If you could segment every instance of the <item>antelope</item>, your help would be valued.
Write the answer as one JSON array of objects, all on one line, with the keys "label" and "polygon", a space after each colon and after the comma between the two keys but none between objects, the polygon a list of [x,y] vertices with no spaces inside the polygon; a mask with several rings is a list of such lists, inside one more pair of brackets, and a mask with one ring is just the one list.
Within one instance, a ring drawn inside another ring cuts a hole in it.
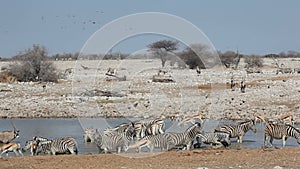
[{"label": "antelope", "polygon": [[2,145],[2,147],[0,147],[0,149],[2,152],[0,156],[1,158],[2,156],[2,154],[6,153],[6,156],[8,156],[8,152],[13,152],[17,155],[15,156],[19,156],[20,153],[23,157],[22,151],[21,153],[21,148],[20,144],[15,142],[12,142],[7,144]]},{"label": "antelope", "polygon": [[263,116],[255,114],[256,115],[252,115],[254,116],[255,123],[259,120],[261,122],[266,122],[265,118]]},{"label": "antelope", "polygon": [[10,142],[14,139],[19,137],[19,130],[15,130],[15,129],[12,131],[6,131],[0,132],[0,143],[2,143],[6,144]]},{"label": "antelope", "polygon": [[115,75],[117,74],[117,72],[115,68],[113,68],[109,67],[106,73],[106,74]]},{"label": "antelope", "polygon": [[178,125],[180,125],[185,124],[189,122],[193,124],[195,124],[197,118],[198,119],[202,122],[200,123],[204,122],[201,120],[205,117],[204,116],[202,113],[198,113],[198,114],[193,115],[186,118],[185,118],[178,123]]},{"label": "antelope", "polygon": [[37,150],[37,141],[35,140],[29,140],[28,142],[27,140],[23,148],[22,149],[23,153],[24,152],[29,149],[30,149],[30,150],[32,157],[35,153],[36,148]]},{"label": "antelope", "polygon": [[292,125],[294,125],[294,116],[291,114],[282,114],[284,115],[279,115],[277,118],[278,120],[282,122],[287,119],[288,121],[289,119],[289,123]]}]

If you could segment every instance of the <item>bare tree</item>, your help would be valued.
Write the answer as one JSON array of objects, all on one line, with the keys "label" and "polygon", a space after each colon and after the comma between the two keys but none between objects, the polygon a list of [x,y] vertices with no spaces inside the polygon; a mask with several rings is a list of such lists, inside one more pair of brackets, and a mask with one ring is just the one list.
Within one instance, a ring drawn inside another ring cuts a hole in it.
[{"label": "bare tree", "polygon": [[13,74],[17,79],[19,81],[42,81],[47,82],[45,81],[57,82],[58,78],[58,76],[56,72],[56,70],[51,61],[50,60],[49,62],[47,49],[43,46],[37,45],[33,45],[33,47],[26,50],[13,58],[13,59],[17,62],[9,66],[9,72]]},{"label": "bare tree", "polygon": [[177,41],[167,40],[160,40],[155,42],[154,42],[148,45],[148,47],[156,56],[160,58],[162,63],[162,67],[164,67],[166,62],[168,59],[168,52],[172,52],[178,49],[178,43]]}]

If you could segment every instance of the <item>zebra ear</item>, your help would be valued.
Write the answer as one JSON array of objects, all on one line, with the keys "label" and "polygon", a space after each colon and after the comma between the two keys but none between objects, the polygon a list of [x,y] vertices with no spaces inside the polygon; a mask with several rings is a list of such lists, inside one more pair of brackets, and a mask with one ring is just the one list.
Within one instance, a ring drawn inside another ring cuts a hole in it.
[{"label": "zebra ear", "polygon": [[131,122],[131,124],[134,128],[134,122]]}]

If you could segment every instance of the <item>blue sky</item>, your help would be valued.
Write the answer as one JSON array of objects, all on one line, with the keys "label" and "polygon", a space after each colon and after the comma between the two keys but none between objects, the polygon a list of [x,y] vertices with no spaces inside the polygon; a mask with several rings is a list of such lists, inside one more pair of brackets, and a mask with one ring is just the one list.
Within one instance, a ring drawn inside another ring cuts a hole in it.
[{"label": "blue sky", "polygon": [[[216,49],[223,51],[239,49],[243,54],[257,54],[278,53],[282,51],[294,50],[300,52],[300,24],[299,20],[300,14],[300,1],[294,0],[285,1],[273,0],[258,0],[246,1],[232,0],[222,1],[212,0],[206,1],[196,0],[186,1],[156,0],[146,1],[138,0],[118,1],[114,0],[108,1],[83,1],[79,0],[67,1],[54,0],[50,1],[28,0],[24,1],[12,0],[2,0],[0,4],[0,57],[8,57],[13,56],[35,44],[40,44],[46,46],[49,50],[50,54],[69,52],[78,52],[92,34],[106,24],[120,17],[131,14],[143,12],[162,12],[167,13],[181,17],[191,22],[204,32],[214,45]],[[114,48],[113,51],[118,51],[130,53],[146,48],[147,44],[160,39],[165,39],[161,36],[151,35],[141,35],[141,36],[129,38]],[[187,33],[187,36],[194,36]]]}]

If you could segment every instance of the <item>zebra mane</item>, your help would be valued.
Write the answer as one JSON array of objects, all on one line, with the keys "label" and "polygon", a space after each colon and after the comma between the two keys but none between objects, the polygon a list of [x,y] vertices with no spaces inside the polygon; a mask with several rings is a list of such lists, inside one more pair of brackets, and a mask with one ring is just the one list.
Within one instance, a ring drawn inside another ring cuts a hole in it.
[{"label": "zebra mane", "polygon": [[253,124],[255,124],[255,120],[251,119],[252,120],[248,120],[238,123],[239,125],[243,125],[248,123],[251,122]]},{"label": "zebra mane", "polygon": [[200,127],[201,129],[201,123],[197,122],[195,124],[191,126],[187,129],[186,129],[185,133],[187,133],[193,130],[197,127]]}]

